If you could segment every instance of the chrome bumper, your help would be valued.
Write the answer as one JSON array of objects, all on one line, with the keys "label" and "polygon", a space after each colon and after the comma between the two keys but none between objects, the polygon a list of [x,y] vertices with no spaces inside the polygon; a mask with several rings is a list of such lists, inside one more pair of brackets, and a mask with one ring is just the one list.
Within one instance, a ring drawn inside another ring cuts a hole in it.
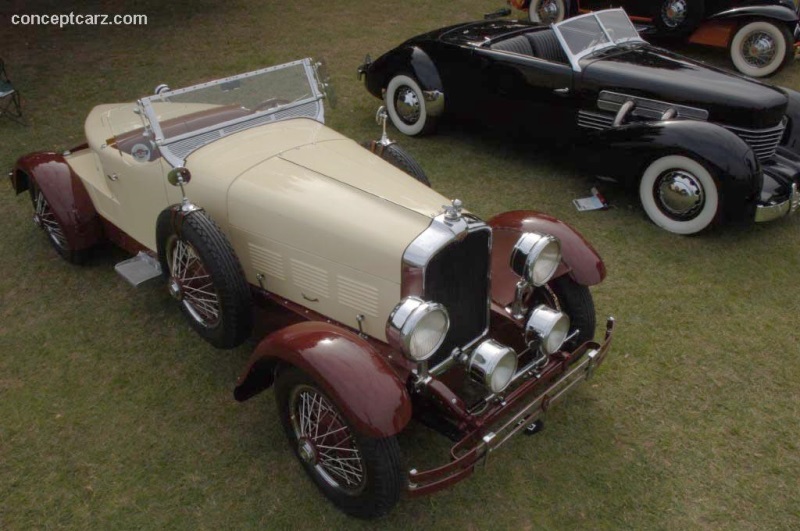
[{"label": "chrome bumper", "polygon": [[[435,492],[464,479],[472,473],[476,465],[485,461],[490,453],[494,451],[516,434],[542,417],[549,408],[566,396],[581,382],[590,378],[597,367],[602,364],[610,349],[615,323],[614,318],[608,318],[604,341],[600,344],[592,342],[584,344],[576,353],[584,352],[582,357],[559,376],[550,381],[549,385],[543,392],[539,392],[536,380],[529,380],[508,397],[503,408],[493,413],[492,418],[495,422],[488,422],[486,426],[467,435],[451,448],[451,462],[440,467],[424,471],[410,470],[407,488],[410,495],[420,495]],[[527,396],[531,394],[537,395],[532,400]]]},{"label": "chrome bumper", "polygon": [[800,190],[796,182],[792,187],[792,192],[790,198],[783,202],[772,205],[757,205],[755,217],[755,222],[768,222],[795,213],[800,207]]}]

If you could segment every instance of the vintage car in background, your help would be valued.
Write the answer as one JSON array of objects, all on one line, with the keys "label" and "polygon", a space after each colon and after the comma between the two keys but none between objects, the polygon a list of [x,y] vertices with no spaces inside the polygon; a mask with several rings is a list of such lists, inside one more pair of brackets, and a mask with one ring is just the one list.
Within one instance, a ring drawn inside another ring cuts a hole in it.
[{"label": "vintage car in background", "polygon": [[528,10],[530,21],[546,24],[556,23],[567,17],[611,7],[623,7],[635,22],[645,24],[639,28],[643,33],[667,37],[678,37],[692,43],[729,49],[731,62],[737,70],[748,76],[762,77],[774,74],[793,60],[800,35],[798,9],[794,0],[509,0],[509,4],[519,9]]},{"label": "vintage car in background", "polygon": [[[252,334],[255,304],[270,312],[259,314],[259,323],[282,322],[259,342],[233,393],[237,401],[247,400],[274,384],[279,416],[291,446],[311,478],[338,508],[357,517],[374,517],[389,511],[404,489],[415,495],[436,491],[464,478],[516,432],[537,432],[544,412],[594,371],[609,351],[614,323],[609,317],[603,340],[595,343],[595,310],[589,287],[602,281],[606,273],[601,257],[576,231],[557,219],[531,211],[504,212],[485,222],[427,186],[412,159],[384,136],[366,149],[323,125],[323,87],[313,62],[307,59],[177,90],[165,88],[134,103],[99,105],[90,112],[85,124],[87,143],[66,153],[37,152],[20,158],[9,177],[16,193],[30,192],[37,222],[61,257],[80,262],[91,247],[108,240],[137,256],[116,266],[132,285],[163,274],[168,289],[195,330],[217,348],[236,347]],[[396,439],[414,417],[456,441],[445,464],[429,470],[405,468]],[[412,171],[411,177],[383,159]]]},{"label": "vintage car in background", "polygon": [[581,151],[577,158],[593,173],[637,187],[645,212],[658,226],[677,234],[693,234],[719,222],[758,222],[776,219],[795,211],[800,203],[800,92],[765,85],[694,61],[648,44],[641,38],[623,10],[613,9],[571,18],[549,27],[508,20],[481,21],[443,28],[410,39],[372,62],[369,58],[358,68],[370,93],[385,100],[392,123],[407,136],[431,132],[440,118],[447,115],[497,127],[511,136],[537,144],[553,140]]}]

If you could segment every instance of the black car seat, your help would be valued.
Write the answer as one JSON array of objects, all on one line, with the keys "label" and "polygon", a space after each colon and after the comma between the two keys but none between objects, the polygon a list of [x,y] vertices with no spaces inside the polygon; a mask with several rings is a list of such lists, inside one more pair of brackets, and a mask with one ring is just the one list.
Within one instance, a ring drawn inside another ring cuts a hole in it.
[{"label": "black car seat", "polygon": [[491,49],[494,50],[512,52],[529,56],[534,55],[530,41],[524,36],[517,36],[497,42],[491,45]]},{"label": "black car seat", "polygon": [[554,62],[568,64],[568,58],[553,30],[548,28],[548,29],[525,34],[533,51],[533,56],[549,61]]}]

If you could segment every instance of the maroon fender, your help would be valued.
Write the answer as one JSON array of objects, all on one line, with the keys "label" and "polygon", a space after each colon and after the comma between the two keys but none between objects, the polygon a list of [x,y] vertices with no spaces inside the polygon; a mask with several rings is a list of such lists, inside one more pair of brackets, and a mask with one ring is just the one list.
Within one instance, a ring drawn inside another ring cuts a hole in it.
[{"label": "maroon fender", "polygon": [[275,364],[279,361],[293,365],[307,373],[341,409],[346,418],[358,432],[368,437],[381,438],[397,434],[406,426],[412,415],[411,401],[404,384],[393,371],[386,360],[364,339],[334,324],[310,321],[289,326],[269,335],[257,346],[246,369],[238,381],[234,393],[236,400],[245,401],[273,384]]},{"label": "maroon fender", "polygon": [[50,152],[42,152],[24,156],[19,159],[11,176],[12,184],[17,195],[30,188],[30,179],[40,188],[63,230],[69,246],[74,251],[88,248],[103,240],[103,234],[101,221],[81,180],[74,172],[61,154]]},{"label": "maroon fender", "polygon": [[509,263],[511,252],[521,233],[534,232],[553,235],[560,239],[562,248],[562,263],[553,277],[569,274],[577,283],[588,286],[600,283],[606,276],[605,266],[599,255],[587,240],[568,224],[548,215],[532,211],[511,211],[497,215],[487,222],[493,228],[492,271],[492,299],[502,306],[511,302],[514,297],[514,290],[519,278],[511,269]]}]

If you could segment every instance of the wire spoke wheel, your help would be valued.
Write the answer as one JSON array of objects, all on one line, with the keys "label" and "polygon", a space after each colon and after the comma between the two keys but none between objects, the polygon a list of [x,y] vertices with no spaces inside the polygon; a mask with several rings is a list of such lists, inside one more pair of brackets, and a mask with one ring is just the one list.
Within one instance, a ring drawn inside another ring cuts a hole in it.
[{"label": "wire spoke wheel", "polygon": [[169,286],[171,294],[180,300],[188,312],[197,322],[206,327],[213,327],[218,324],[220,317],[220,306],[219,297],[210,274],[193,246],[180,238],[176,237],[172,241],[172,245],[168,247],[168,259],[170,277]]},{"label": "wire spoke wheel", "polygon": [[291,421],[298,444],[298,452],[302,460],[314,469],[319,476],[332,487],[343,490],[349,494],[356,494],[363,490],[366,478],[364,462],[353,433],[327,398],[312,386],[300,385],[293,390],[290,400]]},{"label": "wire spoke wheel", "polygon": [[397,502],[405,484],[405,475],[402,467],[399,445],[395,436],[374,438],[357,431],[347,415],[357,405],[340,402],[321,389],[320,385],[306,373],[294,366],[283,365],[278,368],[275,384],[275,394],[280,420],[288,441],[301,463],[304,470],[324,495],[336,506],[347,514],[361,518],[374,518],[388,513]]},{"label": "wire spoke wheel", "polygon": [[34,203],[35,214],[34,219],[35,223],[41,227],[49,237],[53,243],[58,249],[63,250],[67,248],[67,241],[62,228],[56,219],[52,210],[41,190],[37,188],[35,192],[33,201]]}]

